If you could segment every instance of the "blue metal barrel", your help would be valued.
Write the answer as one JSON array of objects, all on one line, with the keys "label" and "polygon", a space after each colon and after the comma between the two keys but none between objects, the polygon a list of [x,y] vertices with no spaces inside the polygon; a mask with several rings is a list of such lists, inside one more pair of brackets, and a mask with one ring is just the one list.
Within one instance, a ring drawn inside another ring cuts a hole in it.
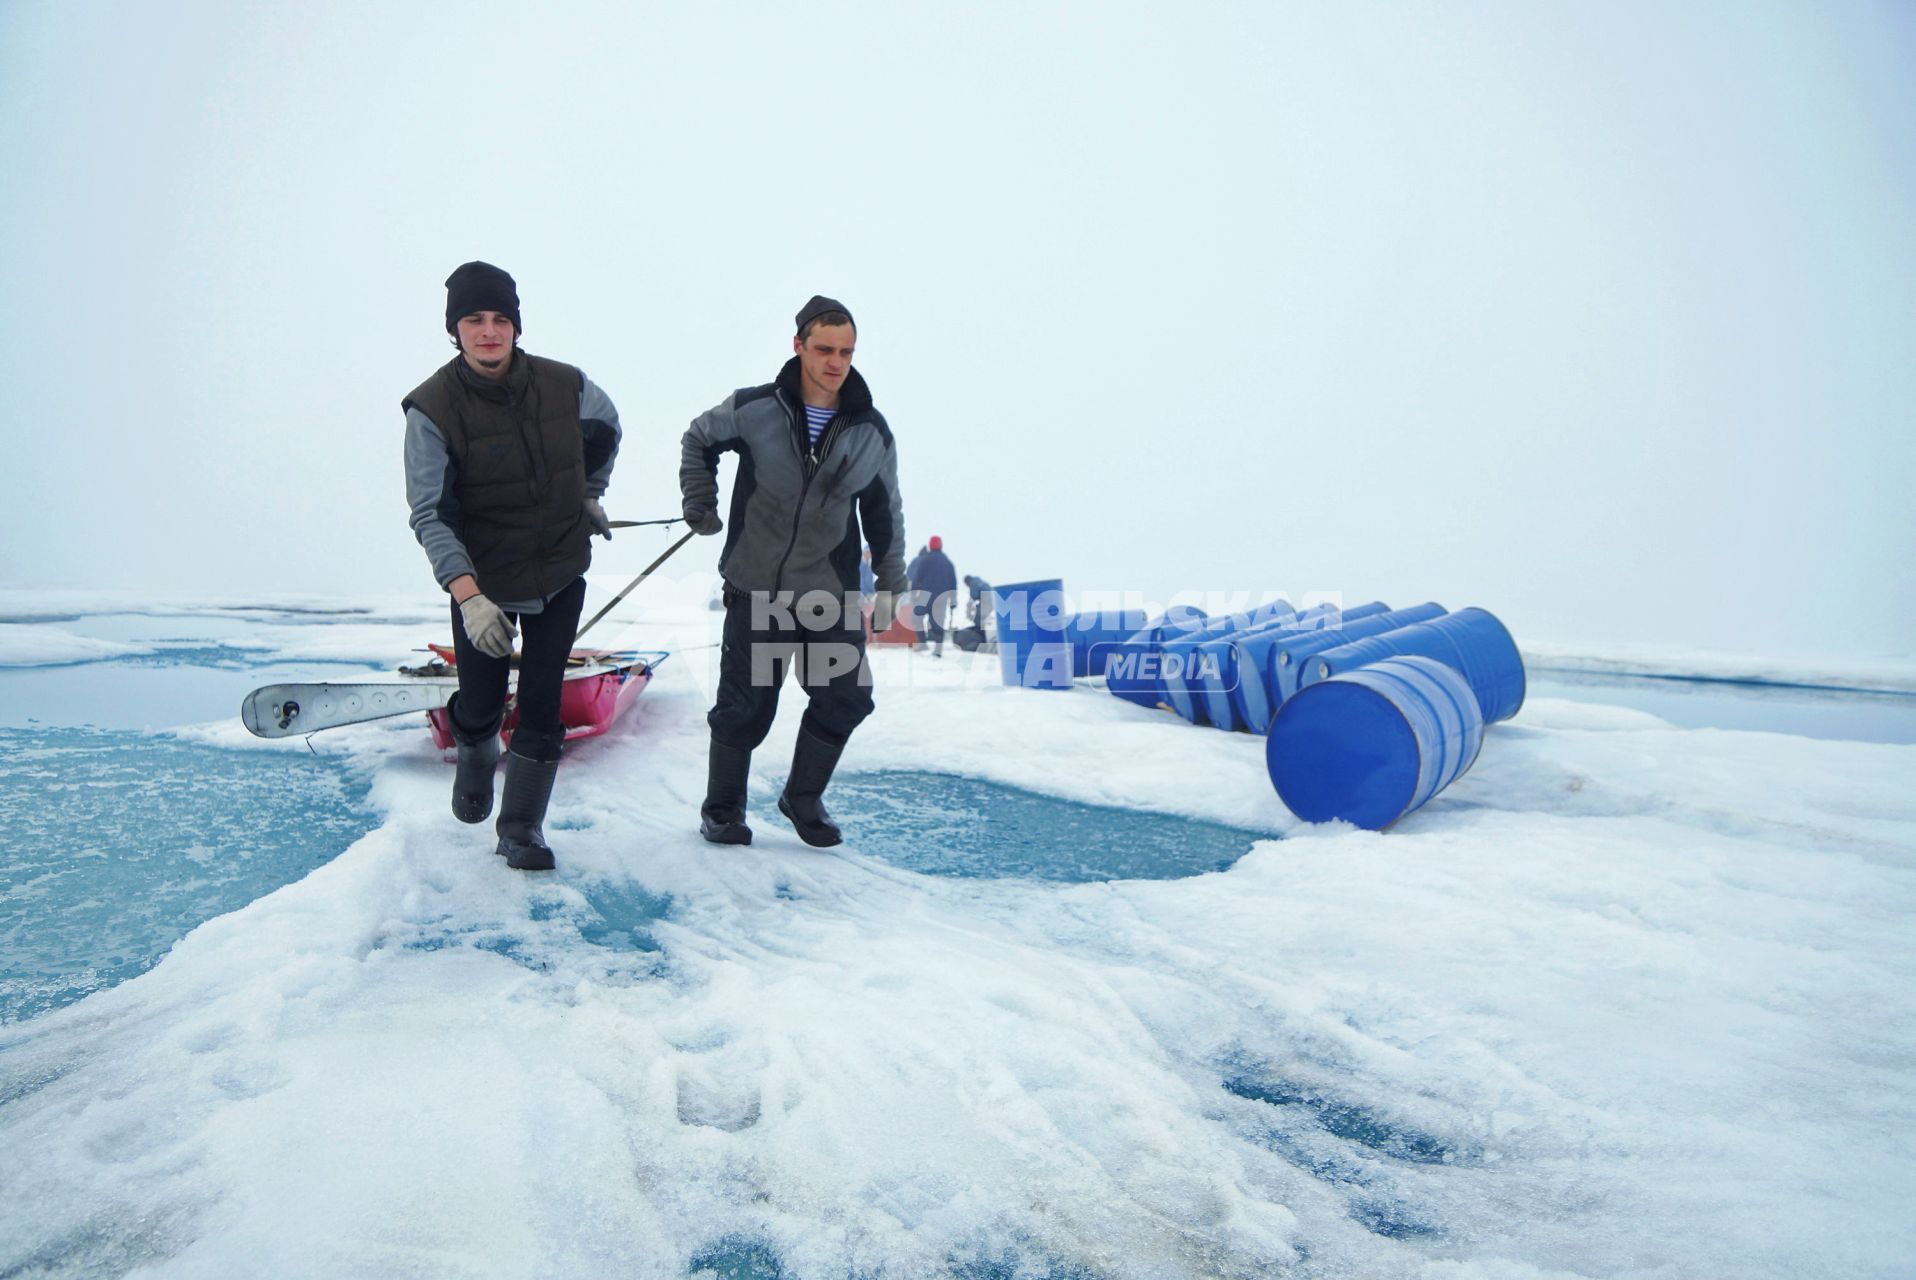
[{"label": "blue metal barrel", "polygon": [[1194,723],[1209,723],[1208,714],[1200,699],[1203,670],[1214,666],[1218,661],[1216,649],[1199,650],[1208,641],[1221,640],[1238,631],[1273,620],[1292,616],[1295,612],[1288,602],[1277,600],[1244,612],[1214,619],[1203,628],[1164,642],[1161,648],[1164,660],[1163,679],[1167,702],[1178,715]]},{"label": "blue metal barrel", "polygon": [[1302,688],[1390,656],[1417,654],[1438,659],[1462,674],[1475,692],[1485,724],[1511,719],[1522,705],[1525,692],[1525,675],[1520,654],[1507,629],[1495,616],[1480,608],[1467,608],[1433,620],[1408,626],[1319,653],[1307,659],[1299,683]]},{"label": "blue metal barrel", "polygon": [[1178,606],[1167,611],[1115,646],[1105,672],[1109,693],[1149,708],[1156,708],[1165,703],[1166,695],[1160,667],[1162,642],[1203,628],[1211,621],[1200,609]]},{"label": "blue metal barrel", "polygon": [[[1346,621],[1366,618],[1388,610],[1381,601],[1341,610],[1337,605],[1317,605],[1303,612],[1279,617],[1199,646],[1200,658],[1193,670],[1199,685],[1196,694],[1208,722],[1222,729],[1265,731],[1276,704],[1265,710],[1267,692],[1260,657],[1279,636],[1296,635],[1300,628],[1337,627]],[[1252,711],[1258,712],[1261,718],[1253,722]]]},{"label": "blue metal barrel", "polygon": [[1030,688],[1067,689],[1072,685],[1072,649],[1064,631],[1066,620],[1062,579],[1049,579],[996,585],[991,588],[1002,680],[1006,685]]},{"label": "blue metal barrel", "polygon": [[1340,629],[1289,634],[1268,651],[1264,671],[1275,691],[1271,711],[1296,692],[1305,662],[1311,655],[1413,624],[1443,617],[1447,611],[1435,602],[1351,620],[1348,616]]},{"label": "blue metal barrel", "polygon": [[1067,620],[1065,632],[1073,654],[1073,676],[1105,677],[1109,663],[1116,654],[1118,645],[1145,626],[1146,616],[1142,609],[1113,609],[1075,614]]},{"label": "blue metal barrel", "polygon": [[1247,705],[1260,706],[1265,688],[1257,658],[1278,636],[1294,634],[1299,615],[1287,614],[1271,618],[1221,639],[1202,643],[1199,652],[1209,655],[1210,661],[1199,663],[1199,697],[1209,723],[1234,730],[1248,729]]},{"label": "blue metal barrel", "polygon": [[1281,707],[1270,728],[1266,750],[1268,771],[1281,800],[1295,815],[1308,822],[1343,820],[1367,829],[1381,830],[1429,801],[1470,767],[1482,746],[1484,723],[1474,691],[1466,680],[1447,664],[1422,655],[1391,657],[1304,687]]},{"label": "blue metal barrel", "polygon": [[1373,602],[1342,611],[1333,606],[1318,606],[1297,615],[1284,626],[1245,633],[1232,641],[1237,650],[1236,671],[1237,683],[1231,694],[1234,720],[1245,730],[1261,734],[1266,732],[1284,696],[1273,678],[1273,655],[1306,640],[1347,634],[1357,626],[1370,626],[1377,617],[1389,616],[1386,604]]}]

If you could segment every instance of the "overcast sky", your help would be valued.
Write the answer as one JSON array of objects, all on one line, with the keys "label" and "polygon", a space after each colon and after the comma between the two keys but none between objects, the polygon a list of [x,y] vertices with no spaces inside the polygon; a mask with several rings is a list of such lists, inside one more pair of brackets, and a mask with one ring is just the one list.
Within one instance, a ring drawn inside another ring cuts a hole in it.
[{"label": "overcast sky", "polygon": [[[675,515],[678,438],[690,418],[736,387],[768,380],[790,352],[791,313],[814,291],[843,298],[860,319],[859,365],[896,430],[911,546],[941,533],[961,570],[999,581],[1061,575],[1073,590],[1306,592],[1490,608],[1528,639],[1877,654],[1915,652],[1916,324],[1916,7],[1901,3],[1007,4],[139,4],[0,2],[0,352],[4,583],[355,595],[437,591],[405,521],[399,398],[452,353],[442,330],[445,274],[462,260],[487,258],[518,277],[528,350],[580,364],[619,404],[627,436],[607,505],[615,519]],[[615,590],[666,542],[634,530],[600,552],[593,581]],[[719,540],[700,540],[672,568],[710,567]]]}]

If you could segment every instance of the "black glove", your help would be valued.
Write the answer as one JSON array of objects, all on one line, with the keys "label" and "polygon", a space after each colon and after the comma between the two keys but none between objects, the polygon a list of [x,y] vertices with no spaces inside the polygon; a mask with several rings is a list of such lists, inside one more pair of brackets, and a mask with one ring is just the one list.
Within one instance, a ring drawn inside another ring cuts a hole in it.
[{"label": "black glove", "polygon": [[710,510],[702,506],[688,504],[683,509],[683,517],[690,528],[695,532],[702,535],[715,535],[723,530],[723,523],[714,510]]}]

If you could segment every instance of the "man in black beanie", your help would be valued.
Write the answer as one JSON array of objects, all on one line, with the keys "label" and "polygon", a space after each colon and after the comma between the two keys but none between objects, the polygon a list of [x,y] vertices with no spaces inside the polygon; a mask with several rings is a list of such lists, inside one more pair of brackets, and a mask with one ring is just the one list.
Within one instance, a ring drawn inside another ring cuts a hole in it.
[{"label": "man in black beanie", "polygon": [[721,452],[742,455],[730,505],[730,529],[719,558],[726,611],[717,699],[707,718],[711,733],[707,794],[701,812],[701,833],[714,844],[750,844],[744,805],[751,754],[769,732],[787,670],[795,670],[809,698],[779,808],[807,843],[830,847],[842,839],[821,798],[852,731],[874,709],[859,590],[861,542],[870,544],[875,581],[873,629],[889,627],[894,600],[906,589],[902,508],[892,431],[851,362],[857,334],[850,311],[835,299],[815,295],[796,314],[792,356],[773,382],[738,391],[693,421],[682,440],[681,487],[685,519],[698,533],[720,533],[716,465]]},{"label": "man in black beanie", "polygon": [[578,629],[592,534],[612,536],[600,500],[610,480],[622,432],[610,398],[575,367],[519,351],[520,305],[513,277],[496,266],[478,261],[462,264],[447,278],[446,329],[460,353],[405,397],[405,465],[412,526],[441,588],[449,593],[459,689],[447,711],[459,752],[451,807],[461,822],[478,823],[489,817],[515,638],[523,631],[514,729],[497,823],[498,851],[515,870],[551,869],[555,863],[541,830],[566,736],[559,707],[565,664]]}]

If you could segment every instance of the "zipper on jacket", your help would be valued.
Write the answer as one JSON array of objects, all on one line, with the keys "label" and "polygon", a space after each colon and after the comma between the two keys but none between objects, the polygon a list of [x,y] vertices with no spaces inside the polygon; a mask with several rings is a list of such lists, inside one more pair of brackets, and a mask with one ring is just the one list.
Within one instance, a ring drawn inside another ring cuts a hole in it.
[{"label": "zipper on jacket", "polygon": [[843,412],[836,413],[821,437],[817,451],[817,466],[821,464],[840,434],[844,423]]},{"label": "zipper on jacket", "polygon": [[[805,497],[812,489],[812,479],[818,478],[818,470],[845,429],[845,409],[833,410],[832,419],[818,439],[816,451],[799,444],[799,415],[786,401],[786,393],[780,391],[777,402],[786,412],[786,423],[793,450],[799,454],[799,505],[791,517],[791,538],[786,539],[786,553],[778,559],[778,569],[772,573],[772,590],[776,591],[786,576],[786,561],[791,559],[791,549],[799,544],[799,521],[805,517]],[[851,466],[851,458],[845,458],[845,466]]]},{"label": "zipper on jacket", "polygon": [[535,587],[543,599],[548,557],[546,550],[546,524],[544,513],[543,492],[549,487],[545,482],[546,471],[540,417],[541,404],[536,392],[536,382],[528,381],[516,413],[508,391],[508,411],[513,420],[528,462],[531,506],[534,516],[532,566]]},{"label": "zipper on jacket", "polygon": [[844,410],[837,410],[820,439],[815,452],[800,445],[799,414],[786,403],[784,394],[781,390],[776,396],[788,415],[789,435],[797,453],[801,469],[801,487],[790,539],[775,571],[773,591],[777,592],[782,581],[783,570],[799,534],[804,502],[819,465],[841,433],[845,425]]},{"label": "zipper on jacket", "polygon": [[800,467],[801,485],[793,519],[791,535],[774,574],[773,593],[779,592],[783,570],[795,545],[799,533],[804,501],[807,495],[813,468],[807,456],[808,451],[799,445],[799,415],[791,409],[782,390],[775,394],[781,407],[788,415],[788,437],[792,442]]}]

